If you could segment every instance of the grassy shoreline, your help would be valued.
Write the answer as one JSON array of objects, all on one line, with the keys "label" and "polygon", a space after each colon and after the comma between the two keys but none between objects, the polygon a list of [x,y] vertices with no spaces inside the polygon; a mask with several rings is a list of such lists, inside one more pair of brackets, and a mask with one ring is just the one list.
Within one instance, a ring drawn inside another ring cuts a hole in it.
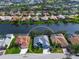
[{"label": "grassy shoreline", "polygon": [[50,20],[50,19],[46,21],[31,21],[33,20],[25,21],[0,21],[0,24],[13,24],[22,25],[27,24],[25,25],[30,25],[37,24],[35,25],[44,24],[56,24],[63,23],[64,24],[71,23],[76,24],[74,23],[79,24],[79,19],[66,19],[68,20],[64,19],[56,20]]}]

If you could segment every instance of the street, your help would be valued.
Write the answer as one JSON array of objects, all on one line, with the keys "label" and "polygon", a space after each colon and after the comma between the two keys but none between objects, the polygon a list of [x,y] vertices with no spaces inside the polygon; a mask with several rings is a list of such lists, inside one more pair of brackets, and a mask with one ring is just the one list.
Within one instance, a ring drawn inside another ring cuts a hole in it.
[{"label": "street", "polygon": [[[51,54],[30,54],[22,55],[14,54],[10,55],[12,54],[8,55],[4,55],[0,56],[0,59],[61,59],[65,57],[65,55],[60,53],[55,53]],[[75,56],[72,56],[72,59],[79,59],[79,57]]]}]

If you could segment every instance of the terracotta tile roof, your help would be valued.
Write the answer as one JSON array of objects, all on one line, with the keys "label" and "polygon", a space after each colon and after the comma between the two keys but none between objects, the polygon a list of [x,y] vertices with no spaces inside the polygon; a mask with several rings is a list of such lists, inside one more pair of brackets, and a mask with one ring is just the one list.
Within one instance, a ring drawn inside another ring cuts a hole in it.
[{"label": "terracotta tile roof", "polygon": [[25,36],[16,36],[16,43],[20,45],[21,48],[27,48],[29,46],[30,42],[30,37],[28,36],[23,35]]},{"label": "terracotta tile roof", "polygon": [[21,16],[12,16],[12,20],[20,20],[21,18]]},{"label": "terracotta tile roof", "polygon": [[51,38],[50,36],[52,43],[55,43],[60,44],[61,47],[65,47],[69,44],[68,43],[63,34],[53,34],[55,35],[51,35]]},{"label": "terracotta tile roof", "polygon": [[77,34],[73,35],[69,38],[69,41],[73,44],[79,44],[79,35],[75,35]]}]

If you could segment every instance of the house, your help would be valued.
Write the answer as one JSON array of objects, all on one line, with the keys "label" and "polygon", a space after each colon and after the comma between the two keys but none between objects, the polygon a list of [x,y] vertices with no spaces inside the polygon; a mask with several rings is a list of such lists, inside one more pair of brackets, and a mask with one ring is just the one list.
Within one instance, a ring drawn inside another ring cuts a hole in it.
[{"label": "house", "polygon": [[27,21],[31,19],[31,17],[29,16],[23,16],[21,20],[23,21]]},{"label": "house", "polygon": [[57,16],[52,15],[51,14],[50,19],[58,20]]},{"label": "house", "polygon": [[50,18],[47,16],[43,16],[39,18],[42,18],[40,19],[46,21]]},{"label": "house", "polygon": [[45,11],[43,13],[44,16],[49,16],[49,13]]},{"label": "house", "polygon": [[24,35],[20,35],[16,36],[16,44],[18,44],[19,45],[21,49],[20,54],[26,54],[27,50],[28,52],[28,47],[30,43],[30,36]]},{"label": "house", "polygon": [[21,19],[21,17],[19,16],[14,15],[13,17],[12,15],[12,21],[22,20]]},{"label": "house", "polygon": [[0,19],[3,20],[12,20],[12,17],[10,16],[0,16]]},{"label": "house", "polygon": [[41,12],[37,12],[36,15],[37,16],[41,16],[43,14]]},{"label": "house", "polygon": [[65,19],[65,16],[63,15],[58,15],[57,17],[60,19]]},{"label": "house", "polygon": [[32,17],[32,20],[37,21],[39,21],[40,20],[38,16],[34,16],[36,17]]},{"label": "house", "polygon": [[29,4],[36,4],[43,3],[43,1],[41,0],[30,0]]},{"label": "house", "polygon": [[12,18],[11,16],[4,16],[5,18],[5,20],[10,20],[11,22]]},{"label": "house", "polygon": [[14,35],[12,34],[8,34],[4,35],[0,35],[0,43],[1,41],[0,46],[4,46],[7,45],[7,49],[9,47],[10,43],[14,37]]},{"label": "house", "polygon": [[68,43],[63,34],[54,34],[50,36],[50,38],[53,44],[54,43],[58,44],[62,47],[63,53],[66,54],[64,55],[69,54],[68,49],[67,51]]},{"label": "house", "polygon": [[7,45],[7,49],[8,48],[11,42],[15,36],[12,34],[6,34],[6,39],[5,44]]},{"label": "house", "polygon": [[27,16],[28,21],[29,20],[33,17],[29,14],[28,16]]},{"label": "house", "polygon": [[19,15],[21,15],[21,13],[22,12],[18,11],[14,14]]},{"label": "house", "polygon": [[34,47],[44,48],[43,49],[43,54],[50,54],[50,45],[49,40],[47,35],[42,35],[34,37],[34,45],[33,43]]},{"label": "house", "polygon": [[43,54],[50,54],[50,45],[49,40],[47,35],[42,35],[34,37],[34,45],[33,43],[34,47],[43,48]]},{"label": "house", "polygon": [[53,44],[54,43],[58,44],[63,48],[64,46],[64,48],[68,46],[68,43],[63,34],[52,34],[50,37],[50,38]]},{"label": "house", "polygon": [[1,54],[5,53],[5,49],[8,48],[11,42],[14,37],[14,35],[12,34],[8,34],[4,35],[0,35],[0,53],[3,53]]},{"label": "house", "polygon": [[19,46],[23,49],[24,48],[28,48],[28,47],[30,43],[30,37],[25,35],[20,35],[16,36],[16,44],[21,45]]},{"label": "house", "polygon": [[69,36],[68,39],[71,43],[71,44],[76,45],[74,44],[79,44],[79,35],[77,34],[73,34]]},{"label": "house", "polygon": [[5,20],[5,17],[4,16],[0,16],[0,20]]},{"label": "house", "polygon": [[[47,35],[39,35],[41,36],[34,37],[34,47],[47,48],[51,47],[50,46],[49,42],[48,37]],[[40,45],[41,45],[41,46],[40,47]]]}]

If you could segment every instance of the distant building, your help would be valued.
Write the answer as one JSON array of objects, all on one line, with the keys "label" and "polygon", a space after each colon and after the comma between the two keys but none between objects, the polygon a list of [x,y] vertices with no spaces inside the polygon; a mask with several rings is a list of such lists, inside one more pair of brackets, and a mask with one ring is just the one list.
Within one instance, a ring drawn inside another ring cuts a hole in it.
[{"label": "distant building", "polygon": [[49,16],[45,16],[41,17],[41,20],[47,21],[49,18]]},{"label": "distant building", "polygon": [[51,14],[50,19],[58,20],[57,16],[52,15]]},{"label": "distant building", "polygon": [[21,0],[11,0],[11,2],[16,3],[21,3],[23,1]]},{"label": "distant building", "polygon": [[43,0],[30,0],[29,4],[34,4],[39,3],[43,3]]},{"label": "distant building", "polygon": [[65,19],[65,16],[63,15],[58,15],[57,17],[60,19]]},{"label": "distant building", "polygon": [[34,16],[36,17],[32,17],[32,20],[37,21],[39,21],[40,20],[38,16]]},{"label": "distant building", "polygon": [[79,0],[70,0],[73,1],[79,1]]}]

